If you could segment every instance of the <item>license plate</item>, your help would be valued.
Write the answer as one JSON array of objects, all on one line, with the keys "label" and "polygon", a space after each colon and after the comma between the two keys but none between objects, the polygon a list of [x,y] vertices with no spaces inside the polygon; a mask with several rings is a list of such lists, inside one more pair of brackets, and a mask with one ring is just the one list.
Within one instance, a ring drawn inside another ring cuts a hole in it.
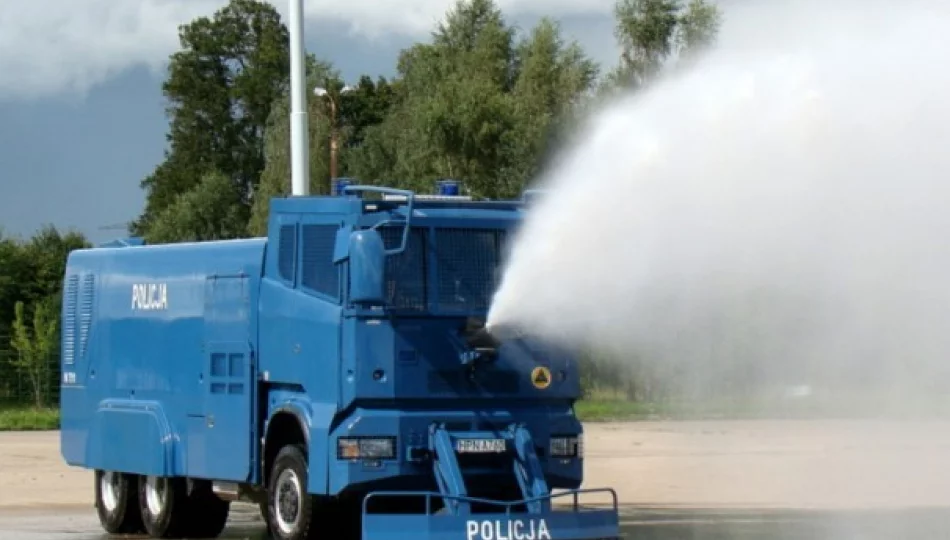
[{"label": "license plate", "polygon": [[506,439],[461,439],[456,441],[456,449],[458,453],[503,453],[507,450]]}]

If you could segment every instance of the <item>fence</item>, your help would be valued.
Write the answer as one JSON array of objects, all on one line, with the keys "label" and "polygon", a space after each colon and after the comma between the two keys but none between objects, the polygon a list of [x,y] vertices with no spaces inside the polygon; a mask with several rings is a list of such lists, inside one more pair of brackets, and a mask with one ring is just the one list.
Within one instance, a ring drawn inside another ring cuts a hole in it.
[{"label": "fence", "polygon": [[36,374],[38,381],[34,381],[33,376],[14,365],[13,361],[17,358],[18,352],[10,346],[10,339],[6,336],[0,336],[0,404],[31,406],[37,405],[38,400],[42,406],[58,406],[60,385],[59,354],[53,354],[40,368]]}]

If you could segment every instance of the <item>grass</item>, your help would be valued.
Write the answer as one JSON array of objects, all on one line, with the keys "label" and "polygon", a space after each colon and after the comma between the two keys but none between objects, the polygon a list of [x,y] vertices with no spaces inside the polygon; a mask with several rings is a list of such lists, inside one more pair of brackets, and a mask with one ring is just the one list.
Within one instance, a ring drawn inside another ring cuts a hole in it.
[{"label": "grass", "polygon": [[663,415],[654,405],[645,403],[617,400],[593,399],[595,400],[583,400],[576,403],[575,410],[577,415],[582,422],[628,421],[654,419]]},{"label": "grass", "polygon": [[32,431],[55,430],[59,428],[59,410],[54,408],[38,408],[20,405],[9,406],[0,404],[0,431]]},{"label": "grass", "polygon": [[698,402],[675,402],[660,404],[629,401],[622,398],[596,396],[576,403],[575,412],[583,422],[666,420],[779,420],[886,419],[945,420],[950,419],[950,395],[938,396],[908,396],[888,401],[880,399],[875,401],[865,396],[844,396],[798,400],[764,399],[722,399]]},{"label": "grass", "polygon": [[[577,402],[575,408],[578,417],[584,422],[612,422],[658,420],[740,419],[784,419],[797,418],[862,417],[862,406],[847,411],[839,407],[827,410],[820,406],[775,407],[757,403],[725,402],[714,404],[669,404],[663,405],[631,401],[612,396],[598,396]],[[32,431],[55,430],[59,428],[59,410],[54,408],[38,408],[20,405],[7,405],[0,403],[0,431]],[[923,416],[950,417],[950,404],[944,401],[940,403],[927,403],[922,407],[911,407],[904,413],[914,417]]]},{"label": "grass", "polygon": [[[626,401],[617,399],[593,399],[579,402],[576,407],[577,413],[582,420],[587,422],[608,421],[626,421],[652,419],[662,415],[654,405]],[[32,431],[55,430],[59,428],[59,410],[55,408],[38,408],[21,405],[9,405],[0,403],[0,431]]]}]

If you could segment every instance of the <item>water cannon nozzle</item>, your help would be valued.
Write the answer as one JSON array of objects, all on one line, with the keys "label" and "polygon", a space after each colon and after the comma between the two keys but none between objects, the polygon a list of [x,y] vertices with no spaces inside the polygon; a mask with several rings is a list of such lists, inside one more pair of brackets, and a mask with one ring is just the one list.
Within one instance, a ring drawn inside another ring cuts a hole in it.
[{"label": "water cannon nozzle", "polygon": [[486,323],[482,330],[494,340],[497,341],[520,337],[521,333],[518,329],[513,326],[494,323]]}]

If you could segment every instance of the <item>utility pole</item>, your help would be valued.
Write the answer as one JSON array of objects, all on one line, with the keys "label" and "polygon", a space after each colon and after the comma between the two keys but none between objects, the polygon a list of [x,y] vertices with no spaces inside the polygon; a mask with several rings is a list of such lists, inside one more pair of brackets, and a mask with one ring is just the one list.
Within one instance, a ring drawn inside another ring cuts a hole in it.
[{"label": "utility pole", "polygon": [[[329,111],[330,143],[330,156],[329,160],[330,174],[330,190],[327,192],[332,192],[333,180],[338,177],[339,132],[337,126],[337,117],[339,108],[339,104],[337,100],[339,96],[332,95],[328,89],[323,87],[318,87],[314,89],[314,94],[319,97],[325,97],[328,102]],[[353,87],[344,86],[339,93],[340,96],[352,91]]]}]

